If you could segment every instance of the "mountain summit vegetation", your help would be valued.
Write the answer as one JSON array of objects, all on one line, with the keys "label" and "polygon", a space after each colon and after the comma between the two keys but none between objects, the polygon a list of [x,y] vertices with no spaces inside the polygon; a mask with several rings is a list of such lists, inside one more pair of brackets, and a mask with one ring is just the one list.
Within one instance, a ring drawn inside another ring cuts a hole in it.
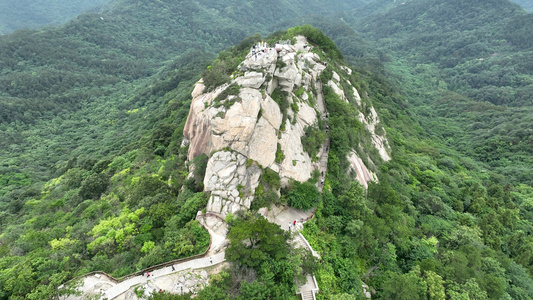
[{"label": "mountain summit vegetation", "polygon": [[[220,62],[228,62],[227,76],[236,70],[229,68],[253,43],[266,39],[290,39],[294,33],[313,35],[309,42],[321,51],[329,66],[320,80],[327,82],[335,73],[346,74],[345,65],[351,64],[350,83],[359,90],[362,100],[374,107],[391,141],[392,160],[376,164],[377,180],[365,189],[348,173],[346,150],[360,142],[360,123],[352,112],[354,101],[343,102],[327,88],[323,91],[331,121],[331,149],[325,183],[314,218],[306,223],[303,233],[322,259],[303,265],[315,275],[320,288],[319,299],[364,299],[362,284],[369,285],[373,299],[530,299],[533,294],[533,155],[533,100],[531,14],[507,0],[464,1],[456,0],[378,1],[155,1],[116,0],[105,11],[81,15],[61,27],[18,31],[0,37],[0,299],[55,299],[59,285],[76,276],[98,269],[119,277],[165,261],[201,253],[209,244],[209,235],[194,217],[208,203],[202,180],[208,157],[202,155],[190,163],[196,166],[190,177],[186,146],[182,147],[183,131],[194,83]],[[198,299],[296,299],[293,288],[296,262],[288,249],[260,243],[270,234],[283,246],[287,237],[277,228],[257,217],[253,212],[226,219],[232,227],[229,240],[262,228],[255,245],[266,254],[259,260],[250,260],[234,242],[229,247],[234,266],[211,278],[210,286],[198,294]],[[279,201],[288,203],[296,191],[282,190]],[[306,22],[323,31],[307,26],[260,35]],[[275,174],[267,174],[270,184],[277,184]]]}]

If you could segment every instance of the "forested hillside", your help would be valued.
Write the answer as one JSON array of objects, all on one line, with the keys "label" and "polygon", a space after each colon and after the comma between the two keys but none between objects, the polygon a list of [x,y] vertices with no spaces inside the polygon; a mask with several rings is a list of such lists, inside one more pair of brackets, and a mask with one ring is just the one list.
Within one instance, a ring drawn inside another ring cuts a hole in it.
[{"label": "forested hillside", "polygon": [[[376,2],[359,10],[352,10],[369,1],[180,1],[151,1],[119,0],[103,13],[83,15],[59,28],[21,31],[0,37],[0,299],[50,299],[57,294],[56,286],[75,276],[98,269],[119,277],[158,263],[203,252],[210,241],[206,231],[194,219],[196,212],[206,207],[207,195],[202,192],[207,156],[198,156],[191,179],[185,162],[187,148],[181,146],[192,86],[202,74],[226,80],[254,41],[290,39],[295,34],[307,34],[320,56],[330,64],[320,79],[326,83],[336,73],[348,78],[361,95],[362,107],[353,98],[343,102],[330,88],[323,91],[329,113],[332,140],[325,185],[314,219],[307,223],[303,233],[322,257],[319,263],[305,266],[315,273],[320,288],[319,299],[361,299],[363,282],[376,291],[374,299],[529,299],[533,292],[533,190],[531,186],[533,135],[530,126],[533,117],[530,31],[521,25],[530,21],[532,16],[506,1],[406,1],[405,6],[391,1]],[[273,247],[274,263],[258,265],[258,260],[235,260],[234,267],[219,273],[197,299],[291,299],[296,265],[285,249]],[[363,127],[353,112],[373,104],[391,141],[393,159],[389,163],[376,160],[379,182],[370,185],[366,192],[348,172],[346,157],[349,148],[366,142]],[[228,220],[235,234],[251,225],[277,231],[250,214]],[[238,41],[257,32],[264,34],[304,23],[312,23],[331,37],[338,47],[320,32],[304,27],[279,32],[268,38],[257,35]],[[286,204],[298,189],[283,189],[277,202]],[[343,66],[347,61],[355,66],[350,76]],[[337,12],[339,17],[305,16]],[[236,43],[213,60],[214,53]]]},{"label": "forested hillside", "polygon": [[[202,189],[200,180],[186,182],[190,189],[179,193],[187,174],[182,154],[179,149],[182,124],[187,113],[192,85],[198,79],[214,53],[255,32],[268,32],[268,28],[280,21],[311,12],[319,7],[324,11],[353,7],[354,3],[324,7],[319,1],[303,2],[285,1],[227,5],[222,2],[168,1],[118,1],[105,12],[82,15],[62,27],[39,30],[22,30],[0,37],[0,208],[1,298],[15,298],[30,294],[35,299],[44,299],[55,292],[55,287],[70,277],[100,268],[118,277],[151,264],[200,252],[206,247],[205,233],[196,223],[187,223],[205,203],[204,194],[193,195]],[[114,245],[100,235],[110,229],[125,234]],[[167,231],[168,226],[183,228],[183,231]],[[183,215],[170,220],[176,211],[182,211]],[[176,242],[162,246],[163,239]],[[152,249],[150,245],[156,245],[150,256],[145,255]],[[98,237],[100,242],[87,245]],[[122,225],[111,225],[111,219]],[[160,254],[164,246],[168,254]],[[136,227],[134,232],[123,229]]]},{"label": "forested hillside", "polygon": [[426,1],[410,1],[403,5],[399,5],[385,13],[372,15],[362,20],[354,21],[355,26],[384,53],[388,56],[386,60],[390,71],[397,75],[399,85],[404,87],[403,91],[410,99],[425,122],[427,130],[432,134],[440,137],[450,146],[484,163],[488,167],[504,175],[511,182],[533,183],[530,176],[533,165],[531,160],[533,137],[530,126],[532,120],[533,78],[531,62],[533,58],[533,48],[530,24],[533,16],[507,1],[502,0],[480,1]]},{"label": "forested hillside", "polygon": [[531,12],[532,10],[533,12],[533,2],[530,0],[511,0],[514,2],[522,6],[527,10]]},{"label": "forested hillside", "polygon": [[47,25],[56,25],[65,23],[74,18],[81,13],[92,10],[99,10],[102,6],[111,0],[46,0],[42,1],[20,0],[3,0],[0,4],[0,35],[10,33],[17,29],[28,28],[35,28]]}]

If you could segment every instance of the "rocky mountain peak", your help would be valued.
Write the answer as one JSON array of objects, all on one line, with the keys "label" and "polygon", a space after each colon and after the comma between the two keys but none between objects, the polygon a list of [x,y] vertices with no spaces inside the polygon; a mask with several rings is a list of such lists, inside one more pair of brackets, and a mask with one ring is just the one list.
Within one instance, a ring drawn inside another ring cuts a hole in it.
[{"label": "rocky mountain peak", "polygon": [[[243,209],[249,209],[262,172],[267,168],[279,174],[282,187],[292,179],[302,182],[311,178],[312,172],[320,167],[319,159],[325,149],[321,149],[311,157],[304,149],[302,138],[310,128],[318,128],[319,119],[325,119],[327,115],[323,102],[318,94],[319,76],[328,66],[303,36],[297,36],[294,40],[280,41],[272,45],[261,41],[253,46],[232,76],[231,81],[207,92],[203,80],[196,83],[192,96],[190,111],[184,130],[184,136],[189,144],[188,159],[191,160],[198,155],[205,154],[209,157],[204,180],[204,189],[211,193],[206,210],[224,215]],[[357,90],[353,87],[345,92],[340,84],[340,76],[335,73],[332,80],[328,83],[342,98],[346,92],[354,93],[360,99]],[[357,172],[363,170],[367,175],[357,177],[373,180],[375,176],[370,174],[366,167],[358,165],[353,168]],[[369,127],[374,126],[378,116],[368,119],[363,115],[363,119]],[[382,138],[376,138],[377,143],[386,144]]]}]

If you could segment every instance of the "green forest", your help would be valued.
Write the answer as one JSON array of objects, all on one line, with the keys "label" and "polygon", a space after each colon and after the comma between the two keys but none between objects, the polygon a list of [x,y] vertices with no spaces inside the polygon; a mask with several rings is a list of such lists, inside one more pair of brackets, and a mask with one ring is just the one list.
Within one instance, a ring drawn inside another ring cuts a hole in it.
[{"label": "green forest", "polygon": [[0,3],[0,35],[4,34],[8,34],[16,30],[26,28],[36,28],[44,26],[63,24],[76,17],[81,13],[100,10],[102,6],[111,1],[108,0],[43,0],[39,1],[23,0],[5,0]]},{"label": "green forest", "polygon": [[[208,157],[197,156],[192,178],[186,163],[187,147],[181,147],[183,128],[189,109],[192,87],[215,58],[233,65],[254,42],[289,38],[304,33],[329,65],[321,80],[327,81],[335,70],[357,88],[365,106],[374,105],[391,142],[393,160],[384,163],[376,153],[367,153],[376,165],[379,180],[366,190],[347,174],[346,155],[351,148],[370,143],[354,113],[359,107],[352,98],[347,104],[326,87],[323,92],[331,120],[331,149],[324,191],[318,202],[302,203],[299,196],[313,194],[310,183],[293,184],[278,196],[267,191],[252,204],[252,211],[228,218],[230,246],[225,254],[233,266],[212,277],[209,286],[196,296],[200,299],[297,299],[294,290],[303,273],[315,273],[320,290],[317,299],[365,299],[360,285],[367,284],[375,290],[374,299],[530,299],[533,292],[533,79],[532,15],[507,0],[451,1],[421,0],[401,4],[388,1],[187,1],[156,1],[116,0],[97,13],[84,14],[58,28],[24,29],[0,37],[0,299],[55,299],[59,285],[76,276],[98,270],[120,277],[159,263],[204,252],[210,242],[208,232],[193,218],[207,204],[202,182]],[[317,206],[316,216],[306,224],[303,233],[321,257],[319,261],[290,247],[285,232],[254,214],[254,210],[271,201],[299,207]],[[279,175],[267,173],[263,179],[265,188],[279,186]],[[254,236],[253,251],[242,246],[242,239]],[[153,295],[150,299],[185,299],[167,294]],[[354,71],[350,76],[341,66],[349,64]]]}]

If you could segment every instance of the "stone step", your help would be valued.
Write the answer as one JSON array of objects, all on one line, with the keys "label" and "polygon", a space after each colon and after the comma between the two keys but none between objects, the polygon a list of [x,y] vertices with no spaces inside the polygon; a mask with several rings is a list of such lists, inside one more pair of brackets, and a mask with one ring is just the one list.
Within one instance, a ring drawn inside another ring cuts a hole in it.
[{"label": "stone step", "polygon": [[301,294],[301,296],[302,300],[315,300],[314,293],[311,291],[303,291]]}]

